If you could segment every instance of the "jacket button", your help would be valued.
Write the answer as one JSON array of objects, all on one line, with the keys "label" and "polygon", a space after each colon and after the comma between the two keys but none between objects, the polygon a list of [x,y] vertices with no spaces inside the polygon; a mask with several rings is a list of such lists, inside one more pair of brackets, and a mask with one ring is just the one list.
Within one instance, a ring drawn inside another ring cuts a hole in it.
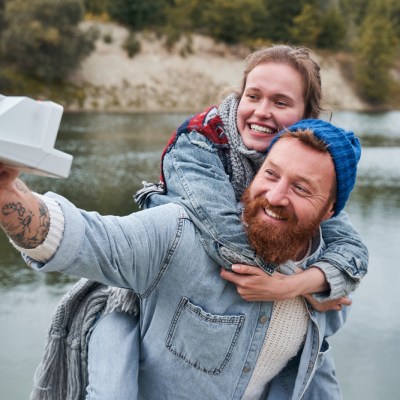
[{"label": "jacket button", "polygon": [[264,315],[265,316],[260,317],[259,321],[261,324],[265,324],[268,320],[268,317]]},{"label": "jacket button", "polygon": [[251,368],[249,367],[244,367],[243,369],[243,373],[249,373],[251,370]]}]

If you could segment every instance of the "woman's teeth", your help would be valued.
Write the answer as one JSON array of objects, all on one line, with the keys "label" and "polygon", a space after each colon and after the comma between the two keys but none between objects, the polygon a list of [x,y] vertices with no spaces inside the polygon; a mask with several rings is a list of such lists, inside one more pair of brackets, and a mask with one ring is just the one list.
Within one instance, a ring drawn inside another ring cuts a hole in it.
[{"label": "woman's teeth", "polygon": [[273,134],[274,132],[274,131],[266,127],[261,126],[256,124],[251,124],[250,126],[251,130],[252,130],[263,133],[269,134]]}]

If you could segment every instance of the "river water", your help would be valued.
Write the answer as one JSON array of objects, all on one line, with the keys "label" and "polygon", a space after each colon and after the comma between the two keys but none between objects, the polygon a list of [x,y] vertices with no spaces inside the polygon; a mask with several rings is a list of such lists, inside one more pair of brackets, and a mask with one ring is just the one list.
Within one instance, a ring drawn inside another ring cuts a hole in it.
[{"label": "river water", "polygon": [[[347,325],[330,340],[336,361],[337,374],[342,386],[345,400],[374,400],[399,398],[398,385],[400,350],[398,339],[400,332],[400,297],[397,290],[400,283],[400,267],[396,256],[400,240],[400,112],[372,114],[348,112],[336,112],[331,121],[342,127],[353,130],[362,138],[363,154],[359,166],[358,182],[347,207],[352,222],[361,233],[370,250],[369,273],[358,288]],[[158,178],[160,153],[174,128],[180,124],[187,115],[181,114],[108,115],[100,114],[64,114],[56,147],[75,156],[70,178],[64,180],[27,176],[23,177],[33,189],[39,192],[51,190],[66,196],[80,207],[106,214],[126,214],[136,209],[131,196],[141,185],[142,180],[154,181]],[[0,399],[27,400],[31,388],[34,371],[43,351],[46,334],[54,307],[75,280],[58,274],[41,274],[30,271],[1,233],[0,243]]]}]

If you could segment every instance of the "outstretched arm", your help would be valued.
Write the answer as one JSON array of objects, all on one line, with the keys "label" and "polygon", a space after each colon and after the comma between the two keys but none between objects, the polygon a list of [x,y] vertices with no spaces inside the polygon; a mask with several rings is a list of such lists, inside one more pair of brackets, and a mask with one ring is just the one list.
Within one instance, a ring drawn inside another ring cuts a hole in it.
[{"label": "outstretched arm", "polygon": [[10,238],[20,247],[30,249],[35,248],[43,242],[47,235],[50,221],[48,211],[46,205],[36,196],[27,187],[18,177],[18,171],[7,167],[0,163],[0,223],[1,227]]},{"label": "outstretched arm", "polygon": [[[147,292],[161,271],[162,262],[172,246],[176,246],[177,236],[181,234],[182,221],[186,218],[174,207],[167,207],[131,214],[123,217],[113,216],[102,216],[95,212],[88,212],[77,208],[65,198],[50,193],[42,198],[29,190],[25,184],[19,179],[16,171],[0,165],[0,226],[19,248],[26,261],[33,269],[45,272],[55,271],[100,282],[108,285],[132,289],[138,293]],[[60,229],[59,242],[52,234]],[[62,227],[57,227],[60,217],[63,222]],[[57,208],[59,215],[53,213]]]}]

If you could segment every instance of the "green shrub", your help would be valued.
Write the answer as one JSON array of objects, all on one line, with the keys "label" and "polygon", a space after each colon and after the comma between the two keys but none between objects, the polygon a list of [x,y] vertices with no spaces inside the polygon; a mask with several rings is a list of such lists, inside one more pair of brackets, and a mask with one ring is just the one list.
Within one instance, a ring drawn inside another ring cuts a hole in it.
[{"label": "green shrub", "polygon": [[129,34],[124,42],[123,47],[126,51],[130,59],[131,58],[132,58],[141,51],[141,45],[136,36],[133,32],[129,33]]}]

